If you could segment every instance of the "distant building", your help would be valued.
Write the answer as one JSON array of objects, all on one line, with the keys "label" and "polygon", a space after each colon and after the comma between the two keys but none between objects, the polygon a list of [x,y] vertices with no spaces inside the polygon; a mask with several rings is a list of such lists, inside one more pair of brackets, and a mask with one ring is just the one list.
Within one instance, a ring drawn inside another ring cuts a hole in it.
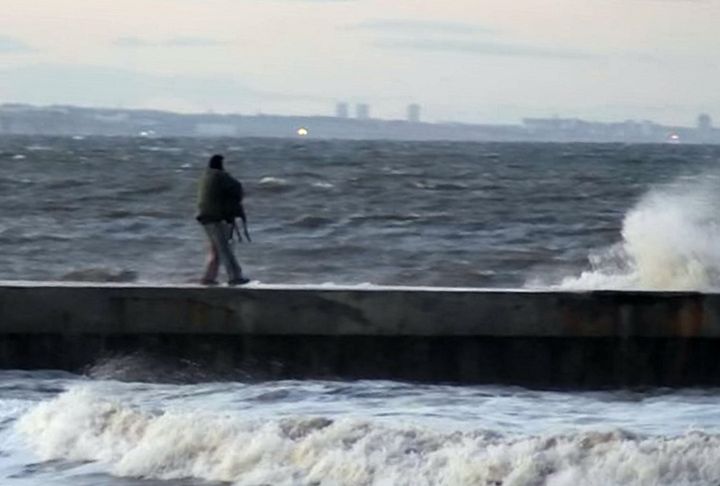
[{"label": "distant building", "polygon": [[98,113],[92,116],[97,120],[103,122],[123,122],[129,120],[130,118],[129,114],[125,112],[118,112],[114,113]]},{"label": "distant building", "polygon": [[570,118],[562,118],[555,117],[551,118],[527,118],[523,119],[523,125],[532,133],[557,133],[573,131],[579,127],[583,122],[582,120]]},{"label": "distant building", "polygon": [[340,102],[336,104],[336,108],[335,113],[337,118],[349,118],[349,110],[348,103],[342,102]]},{"label": "distant building", "polygon": [[215,136],[219,137],[226,136],[235,136],[237,133],[237,129],[234,125],[222,123],[199,123],[195,125],[195,134],[202,136]]},{"label": "distant building", "polygon": [[370,118],[370,108],[368,104],[364,103],[358,103],[356,106],[356,118],[365,120]]},{"label": "distant building", "polygon": [[419,104],[414,103],[407,106],[407,121],[409,122],[416,123],[420,122],[420,114],[421,108]]},{"label": "distant building", "polygon": [[711,117],[707,114],[700,114],[697,119],[697,126],[698,130],[705,131],[710,131],[712,128],[712,121]]}]

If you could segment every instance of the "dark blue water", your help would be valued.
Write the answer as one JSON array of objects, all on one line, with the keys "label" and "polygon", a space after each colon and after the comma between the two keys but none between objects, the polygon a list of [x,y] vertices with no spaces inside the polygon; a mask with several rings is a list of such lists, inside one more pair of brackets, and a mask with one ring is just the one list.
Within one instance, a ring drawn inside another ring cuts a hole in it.
[{"label": "dark blue water", "polygon": [[241,262],[251,278],[268,283],[358,283],[460,286],[520,286],[530,282],[555,283],[588,269],[590,253],[623,241],[622,230],[626,215],[651,189],[686,177],[704,180],[716,171],[720,148],[712,146],[655,145],[421,143],[271,140],[259,139],[156,139],[90,138],[82,139],[34,138],[0,138],[0,275],[8,279],[133,280],[181,282],[198,279],[204,263],[204,235],[193,218],[197,180],[209,154],[219,151],[227,156],[227,169],[245,183],[253,244],[238,247]]}]

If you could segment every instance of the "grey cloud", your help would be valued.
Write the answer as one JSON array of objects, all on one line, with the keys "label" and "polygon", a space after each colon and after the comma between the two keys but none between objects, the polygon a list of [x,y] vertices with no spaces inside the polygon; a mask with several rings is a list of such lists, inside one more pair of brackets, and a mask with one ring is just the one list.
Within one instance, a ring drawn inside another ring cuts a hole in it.
[{"label": "grey cloud", "polygon": [[387,33],[410,34],[448,34],[452,35],[467,34],[483,34],[494,33],[495,30],[476,24],[468,23],[445,21],[433,21],[402,19],[380,19],[376,20],[370,20],[346,26],[348,30],[363,30]]},{"label": "grey cloud", "polygon": [[467,54],[493,56],[517,57],[551,58],[573,60],[600,60],[603,56],[594,53],[579,51],[540,47],[528,45],[497,43],[499,42],[455,39],[429,39],[403,39],[379,40],[372,43],[378,48],[416,50],[429,52],[433,51],[462,53]]},{"label": "grey cloud", "polygon": [[250,100],[266,100],[319,101],[330,103],[329,98],[289,92],[280,93],[256,89],[236,79],[220,78],[206,78],[186,76],[159,76],[121,69],[93,66],[44,64],[39,64],[18,68],[0,69],[0,83],[7,98],[37,104],[52,104],[59,103],[101,106],[113,106],[117,104],[130,104],[147,99],[167,96],[199,104],[207,103],[216,106],[221,106],[227,102]]},{"label": "grey cloud", "polygon": [[498,40],[498,30],[472,23],[444,21],[433,21],[402,19],[370,20],[347,26],[348,30],[365,30],[378,35],[372,43],[376,47],[388,49],[399,49],[429,52],[452,52],[472,55],[569,59],[581,60],[602,58],[599,54],[574,50],[513,43]]},{"label": "grey cloud", "polygon": [[122,37],[115,39],[112,43],[113,45],[119,47],[146,47],[153,44],[138,38],[134,37]]},{"label": "grey cloud", "polygon": [[136,37],[122,37],[114,40],[113,45],[119,47],[134,48],[157,47],[216,47],[226,45],[230,42],[208,38],[196,37],[176,37],[157,41],[144,39]]},{"label": "grey cloud", "polygon": [[654,54],[646,53],[629,53],[623,57],[636,62],[649,64],[662,65],[666,62],[659,56]]},{"label": "grey cloud", "polygon": [[12,53],[29,52],[33,50],[32,48],[21,40],[6,36],[0,36],[0,53]]}]

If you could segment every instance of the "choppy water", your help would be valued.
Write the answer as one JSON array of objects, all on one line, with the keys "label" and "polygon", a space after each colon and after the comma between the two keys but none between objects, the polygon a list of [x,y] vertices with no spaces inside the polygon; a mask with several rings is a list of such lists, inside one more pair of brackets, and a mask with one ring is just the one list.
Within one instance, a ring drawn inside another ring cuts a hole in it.
[{"label": "choppy water", "polygon": [[579,283],[588,286],[692,287],[713,285],[720,259],[712,244],[717,235],[720,146],[640,146],[571,144],[516,144],[353,142],[344,141],[145,139],[90,138],[86,139],[2,138],[0,148],[0,276],[12,279],[131,279],[181,282],[199,278],[204,258],[204,236],[193,218],[197,180],[210,152],[226,153],[228,169],[245,183],[254,244],[239,247],[242,263],[250,277],[263,282],[475,286],[557,285],[591,270]]},{"label": "choppy water", "polygon": [[[530,144],[315,142],[281,140],[105,139],[0,138],[0,277],[4,279],[128,280],[182,282],[198,278],[203,264],[203,235],[193,219],[195,184],[210,152],[225,152],[229,170],[245,182],[254,243],[237,248],[247,273],[260,282],[598,288],[716,288],[720,271],[720,147]],[[0,485],[109,485],[113,486],[222,484],[261,485],[486,485],[667,484],[715,485],[720,483],[720,393],[716,389],[595,392],[545,392],[503,387],[468,387],[380,382],[217,382],[162,376],[149,364],[131,359],[100,363],[81,376],[51,371],[0,371]]]}]

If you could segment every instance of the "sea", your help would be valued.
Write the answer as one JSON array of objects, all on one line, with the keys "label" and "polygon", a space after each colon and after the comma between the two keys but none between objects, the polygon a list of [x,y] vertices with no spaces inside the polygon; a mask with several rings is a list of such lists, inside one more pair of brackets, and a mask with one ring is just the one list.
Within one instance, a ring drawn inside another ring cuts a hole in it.
[{"label": "sea", "polygon": [[[233,243],[250,286],[285,283],[369,287],[381,285],[555,289],[656,289],[712,291],[720,288],[720,146],[684,145],[326,141],[309,139],[34,137],[0,137],[0,276],[1,280],[119,282],[181,284],[199,281],[207,251],[204,233],[194,218],[197,182],[211,154],[224,153],[227,170],[244,183],[251,241]],[[720,485],[720,390],[711,388],[672,389],[548,390],[504,386],[376,381],[243,379],[236,381],[206,373],[173,372],[132,354],[89,364],[83,371],[0,369],[0,485],[144,486],[187,485],[300,486],[551,485]]]}]

